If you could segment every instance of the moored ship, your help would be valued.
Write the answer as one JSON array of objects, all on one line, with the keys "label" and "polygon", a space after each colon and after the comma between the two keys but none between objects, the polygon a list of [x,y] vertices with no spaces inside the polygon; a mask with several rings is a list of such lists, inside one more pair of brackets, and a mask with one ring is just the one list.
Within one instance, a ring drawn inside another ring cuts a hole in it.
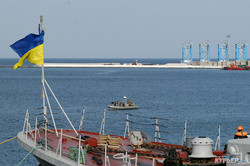
[{"label": "moored ship", "polygon": [[231,63],[229,67],[224,67],[224,70],[244,70],[244,66],[242,65],[237,66],[237,65],[232,64]]}]

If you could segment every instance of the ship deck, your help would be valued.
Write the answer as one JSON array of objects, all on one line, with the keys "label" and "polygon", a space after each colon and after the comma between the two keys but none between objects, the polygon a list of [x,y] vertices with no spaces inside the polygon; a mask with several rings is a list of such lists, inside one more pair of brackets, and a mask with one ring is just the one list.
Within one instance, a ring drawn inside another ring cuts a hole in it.
[{"label": "ship deck", "polygon": [[[161,165],[160,162],[162,162],[166,156],[165,155],[165,151],[168,151],[170,149],[176,149],[176,150],[182,159],[187,159],[187,153],[184,146],[178,145],[168,144],[156,142],[152,142],[138,149],[133,148],[130,144],[128,137],[123,138],[122,136],[109,135],[110,139],[111,138],[119,139],[119,145],[117,146],[108,145],[107,152],[107,157],[108,155],[110,165],[123,165],[123,159],[118,156],[118,158],[114,158],[114,155],[122,153],[130,155],[131,163],[133,165],[135,165],[135,160],[132,158],[135,158],[137,153],[137,165],[152,166],[154,161],[154,165]],[[97,133],[85,131],[78,131],[82,138],[81,143],[83,147],[87,149],[86,161],[85,165],[91,166],[98,165],[105,165],[105,148],[104,144],[96,144],[99,138],[99,134]],[[71,160],[69,156],[70,148],[76,147],[78,150],[79,144],[79,140],[74,131],[72,130],[63,130],[62,143],[62,157]],[[57,137],[54,130],[47,129],[47,142],[48,151],[56,153],[60,140],[60,136],[61,130],[58,130],[59,136]],[[37,140],[37,146],[45,146],[45,132],[44,127],[37,132],[36,142]],[[35,131],[28,134],[28,137],[34,141],[35,137]],[[56,155],[59,156],[59,154]]]},{"label": "ship deck", "polygon": [[[99,133],[90,132],[86,131],[77,131],[81,137],[81,147],[86,150],[86,162],[82,162],[80,165],[94,166],[99,165],[105,165],[105,145],[107,145],[106,154],[108,160],[107,165],[114,166],[123,165],[126,161],[131,163],[132,166],[138,165],[145,166],[163,166],[163,162],[166,158],[169,161],[182,162],[182,164],[188,166],[195,165],[198,163],[191,163],[188,157],[190,150],[184,146],[178,145],[155,142],[145,143],[139,147],[132,146],[130,141],[128,137],[124,137],[112,135],[99,135]],[[56,136],[55,130],[47,129],[41,127],[36,133],[34,129],[30,133],[29,131],[26,140],[26,133],[20,132],[18,135],[18,141],[21,146],[28,151],[30,151],[34,148],[39,146],[43,148],[34,150],[32,153],[40,162],[42,166],[63,165],[67,166],[71,166],[78,165],[78,161],[79,137],[78,138],[73,130],[63,130],[61,135],[61,130],[58,130],[58,136]],[[220,150],[222,151],[213,151],[214,155],[216,155],[219,160],[218,161],[224,159],[221,157],[225,155],[226,151]],[[224,162],[220,163],[215,163],[215,158],[213,158],[211,162],[207,163],[207,160],[203,163],[199,163],[199,165],[224,165]],[[108,141],[104,144],[101,139],[102,136],[107,137],[111,140],[118,140],[116,145],[112,145],[112,141]],[[47,152],[45,149],[45,131],[47,131]],[[75,150],[77,158],[72,159],[72,148]],[[61,156],[59,154],[59,146],[60,142],[62,143]],[[122,154],[127,154],[128,158],[122,158]],[[174,155],[169,152],[173,152],[178,155],[172,156]],[[62,142],[60,140],[62,136]],[[36,143],[34,142],[36,137]],[[137,155],[137,161],[135,159]]]}]

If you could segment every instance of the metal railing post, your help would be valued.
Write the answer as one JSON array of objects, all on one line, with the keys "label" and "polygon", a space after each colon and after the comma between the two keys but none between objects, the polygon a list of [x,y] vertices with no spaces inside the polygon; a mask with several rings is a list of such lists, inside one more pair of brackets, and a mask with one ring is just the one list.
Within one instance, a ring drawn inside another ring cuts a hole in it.
[{"label": "metal railing post", "polygon": [[187,124],[187,120],[183,121],[185,122],[184,130],[182,142],[182,145],[186,146],[186,136]]},{"label": "metal railing post", "polygon": [[105,119],[106,113],[106,109],[104,109],[104,116],[103,117],[101,126],[99,134],[104,134],[105,128]]},{"label": "metal railing post", "polygon": [[[215,146],[214,150],[221,150],[220,149],[220,130],[221,126],[219,126],[218,129],[218,134]],[[218,148],[219,149],[217,149],[217,148]]]},{"label": "metal railing post", "polygon": [[84,117],[85,111],[85,107],[83,107],[82,117],[80,123],[79,127],[79,131],[81,131],[83,126]]},{"label": "metal railing post", "polygon": [[128,130],[128,137],[129,135],[129,115],[127,111],[127,117],[125,129],[124,134],[124,138],[126,137],[126,133]]},{"label": "metal railing post", "polygon": [[37,139],[36,141],[37,137],[37,119],[36,117],[35,128],[35,145],[36,147]]},{"label": "metal railing post", "polygon": [[79,135],[79,142],[78,155],[78,165],[80,165],[80,154],[81,150],[80,152],[81,142],[81,135]]}]

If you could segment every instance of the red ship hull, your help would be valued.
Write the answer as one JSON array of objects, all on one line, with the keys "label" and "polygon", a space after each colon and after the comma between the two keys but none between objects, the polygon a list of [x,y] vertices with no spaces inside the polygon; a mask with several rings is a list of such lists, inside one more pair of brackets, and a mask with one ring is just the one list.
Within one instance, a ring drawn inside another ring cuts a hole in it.
[{"label": "red ship hull", "polygon": [[230,67],[224,67],[224,70],[243,70],[245,69],[236,65],[230,65]]},{"label": "red ship hull", "polygon": [[[237,68],[225,67],[224,70],[244,70],[244,68]],[[248,70],[250,70],[249,68]]]},{"label": "red ship hull", "polygon": [[[114,156],[118,154],[125,154],[127,153],[130,157],[132,166],[138,165],[145,166],[153,166],[151,165],[160,166],[164,166],[164,160],[168,159],[166,152],[173,150],[178,154],[174,160],[178,166],[178,162],[184,165],[189,165],[191,160],[187,157],[190,155],[191,149],[185,147],[185,146],[170,144],[155,142],[151,142],[142,146],[141,145],[141,149],[134,149],[131,145],[130,141],[127,136],[124,138],[120,136],[110,135],[110,138],[116,138],[120,140],[118,148],[107,147],[107,157],[108,155],[110,165],[113,166],[123,165],[124,163],[123,158],[115,158]],[[87,149],[86,158],[86,163],[83,165],[92,166],[101,165],[105,166],[105,147],[103,144],[99,144],[99,135],[98,133],[83,131],[78,131],[79,135],[83,138],[81,141],[81,146]],[[62,157],[70,160],[70,148],[74,147],[78,149],[79,145],[79,140],[76,136],[74,130],[63,130],[62,143]],[[58,149],[58,145],[60,141],[60,135],[61,131],[58,129],[59,136],[57,137],[54,130],[47,129],[47,138],[48,151],[55,153]],[[44,147],[40,151],[45,154],[39,155],[35,155],[38,153],[33,153],[33,154],[43,166],[43,162],[40,161],[46,161],[47,166],[49,162],[42,158],[47,152],[44,150],[45,130],[46,129],[42,128],[37,132],[36,141],[36,146],[40,146]],[[213,154],[217,156],[213,158],[210,162],[214,164],[214,161],[223,161],[222,158],[226,153],[226,151],[214,151]],[[35,141],[35,132],[34,130],[28,134],[28,138],[33,142]],[[217,163],[216,165],[225,165],[225,163]],[[137,165],[135,162],[136,154],[137,156]],[[56,165],[55,163],[50,165]],[[166,160],[165,163],[166,166]]]}]

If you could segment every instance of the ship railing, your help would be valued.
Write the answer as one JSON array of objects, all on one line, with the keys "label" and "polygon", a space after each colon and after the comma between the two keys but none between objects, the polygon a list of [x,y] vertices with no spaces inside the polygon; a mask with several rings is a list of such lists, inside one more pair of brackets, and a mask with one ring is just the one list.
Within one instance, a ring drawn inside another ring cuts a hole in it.
[{"label": "ship railing", "polygon": [[129,115],[127,111],[127,116],[125,128],[124,135],[124,139],[126,136],[126,132],[128,135],[129,138]]},{"label": "ship railing", "polygon": [[156,118],[155,129],[155,142],[159,142],[157,141],[161,142],[160,134],[160,130],[158,124],[158,118]]},{"label": "ship railing", "polygon": [[35,135],[34,142],[35,140],[35,145],[36,147],[37,139],[37,130],[39,132],[37,129],[37,121],[38,121],[36,117],[35,128]]},{"label": "ship railing", "polygon": [[[77,165],[87,164],[86,163],[86,158],[84,154],[83,147],[82,149],[82,144],[81,144],[82,142],[81,135],[79,135],[79,141],[78,152],[78,156]],[[58,141],[58,143],[56,151],[56,155],[60,154],[59,155],[61,158],[62,156],[62,147],[63,133],[63,129],[61,129],[60,138]],[[82,154],[83,163],[81,163],[81,156]]]},{"label": "ship railing", "polygon": [[[28,109],[26,112],[23,128],[23,134],[25,134],[25,138],[26,140],[28,139],[28,135],[30,134],[32,139],[34,139],[34,145],[37,146],[37,137],[38,135],[40,139],[40,133],[37,127],[38,126],[37,122],[38,124],[38,119],[36,118],[34,130],[31,128],[30,121],[29,122],[30,114]],[[46,144],[45,144],[45,149],[47,149],[46,145],[47,146]],[[46,136],[45,139],[46,140],[47,140]]]},{"label": "ship railing", "polygon": [[187,132],[187,120],[185,120],[184,123],[185,123],[184,128],[183,138],[182,141],[182,145],[186,146]]},{"label": "ship railing", "polygon": [[78,155],[78,166],[80,166],[81,165],[80,160],[81,160],[81,156],[80,156],[82,153],[83,164],[86,164],[86,159],[84,155],[83,149],[81,143],[82,143],[81,139],[81,135],[79,135],[79,142]]},{"label": "ship railing", "polygon": [[220,134],[221,136],[220,131],[221,126],[219,126],[218,129],[218,133],[217,140],[216,141],[214,150],[220,150],[220,145],[221,147],[220,142]]},{"label": "ship railing", "polygon": [[[155,126],[154,139],[155,142],[161,142],[161,140],[166,140],[168,139],[161,138],[160,132],[161,133],[169,133],[166,131],[160,131],[160,127],[165,128],[169,127],[164,125],[159,124],[159,120],[166,121],[167,121],[169,120],[165,118],[155,117],[147,117],[138,115],[134,115],[127,112],[126,115],[127,113],[126,124],[125,123],[124,137],[123,135],[124,139],[127,135],[129,137],[130,130],[129,125],[130,123],[135,124],[149,126]],[[139,118],[151,120],[155,120],[155,123],[151,124],[153,123],[147,123],[149,124],[143,123],[137,122],[137,121],[133,121],[129,120],[129,116],[137,118],[138,121],[138,117]]]},{"label": "ship railing", "polygon": [[[38,120],[36,117],[35,126],[34,130],[32,130],[29,120],[30,116],[29,110],[27,110],[25,116],[25,118],[23,128],[23,134],[25,134],[25,138],[27,141],[29,133],[32,136],[30,137],[34,139],[34,145],[37,146],[37,136],[40,137],[40,135],[39,130],[37,126],[38,126]],[[60,158],[62,155],[62,143],[63,129],[61,129],[60,140],[59,138],[58,145],[56,151],[56,156],[59,153]],[[47,143],[46,145],[47,139],[47,133],[46,135],[47,130],[45,127],[45,145],[43,145],[46,151],[47,147]],[[81,141],[81,139],[78,140]],[[82,149],[81,150],[82,152]],[[82,153],[83,155],[83,152]],[[84,156],[83,157],[84,159]]]},{"label": "ship railing", "polygon": [[155,166],[155,158],[153,158],[152,166]]},{"label": "ship railing", "polygon": [[[187,140],[191,138],[187,138],[187,120],[185,120],[184,123],[184,130],[183,134],[182,143],[183,146],[187,146],[187,145],[191,143]],[[221,144],[221,138],[220,140],[221,134],[221,126],[218,126],[218,133],[217,138],[215,144],[214,150],[220,150]]]},{"label": "ship railing", "polygon": [[106,109],[104,109],[104,113],[102,121],[100,130],[99,134],[100,134],[104,135],[105,129],[105,123],[106,113]]},{"label": "ship railing", "polygon": [[29,120],[30,113],[29,115],[29,110],[27,110],[26,112],[23,128],[23,134],[27,135],[26,136],[26,141],[28,138],[28,134],[31,134],[34,139],[34,136],[32,132],[32,130]]},{"label": "ship railing", "polygon": [[58,140],[58,145],[56,151],[56,155],[59,153],[60,158],[62,155],[62,139],[63,133],[63,129],[61,129],[61,133],[59,141]]},{"label": "ship railing", "polygon": [[123,153],[119,153],[114,155],[113,158],[116,159],[122,159],[123,161],[123,166],[131,166],[131,160],[135,160],[135,164],[133,165],[137,166],[137,161],[138,155],[136,154],[134,158],[131,158],[129,154],[128,156],[127,150],[125,154]]},{"label": "ship railing", "polygon": [[85,113],[85,105],[83,108],[82,116],[79,127],[79,131],[81,131],[83,126],[84,117]]},{"label": "ship railing", "polygon": [[109,157],[108,155],[107,157],[107,144],[105,144],[105,166],[110,166]]}]

